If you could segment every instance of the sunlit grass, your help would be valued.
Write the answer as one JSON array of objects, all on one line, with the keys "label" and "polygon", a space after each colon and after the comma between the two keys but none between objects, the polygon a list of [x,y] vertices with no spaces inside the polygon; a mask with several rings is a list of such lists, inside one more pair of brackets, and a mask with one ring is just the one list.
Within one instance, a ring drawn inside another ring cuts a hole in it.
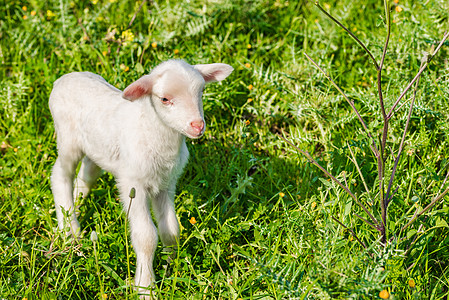
[{"label": "sunlit grass", "polygon": [[[303,55],[304,50],[320,63],[354,101],[373,133],[381,130],[375,93],[375,74],[368,58],[353,40],[320,13],[312,3],[277,1],[144,1],[60,1],[41,2],[7,1],[0,10],[0,297],[7,299],[133,299],[137,297],[129,287],[135,262],[134,251],[126,252],[126,221],[111,174],[103,174],[91,195],[83,201],[80,218],[83,234],[78,241],[57,235],[53,200],[49,185],[49,175],[56,156],[54,131],[47,103],[52,84],[59,76],[72,71],[93,71],[122,89],[163,60],[177,57],[192,63],[226,62],[236,69],[225,82],[208,86],[203,96],[207,130],[202,140],[188,141],[191,158],[184,175],[178,184],[176,206],[182,230],[179,249],[169,277],[163,272],[166,257],[160,244],[154,261],[157,280],[156,292],[161,299],[325,299],[337,298],[374,299],[387,295],[399,299],[441,299],[449,295],[449,246],[447,197],[429,213],[399,236],[399,231],[418,209],[426,206],[439,189],[447,173],[448,155],[449,71],[447,62],[448,46],[444,46],[422,78],[396,183],[399,187],[390,207],[388,229],[397,239],[383,247],[369,227],[354,216],[360,209],[317,169],[277,137],[283,130],[341,180],[345,178],[355,193],[362,194],[364,186],[355,167],[349,160],[348,141],[363,173],[371,176],[376,168],[355,117],[344,100]],[[392,28],[391,47],[386,59],[383,84],[386,104],[391,105],[418,69],[424,51],[429,51],[448,27],[448,6],[443,0],[423,3],[392,1]],[[376,59],[381,55],[384,37],[383,8],[378,3],[334,2],[320,3],[346,25],[372,50]],[[390,152],[396,151],[406,119],[406,104],[391,122]],[[355,232],[369,247],[365,250],[347,230],[331,219],[333,215]],[[376,212],[376,204],[367,198],[362,200]],[[95,242],[89,238],[94,230],[98,234]],[[365,183],[370,187],[378,183],[369,180]]]}]

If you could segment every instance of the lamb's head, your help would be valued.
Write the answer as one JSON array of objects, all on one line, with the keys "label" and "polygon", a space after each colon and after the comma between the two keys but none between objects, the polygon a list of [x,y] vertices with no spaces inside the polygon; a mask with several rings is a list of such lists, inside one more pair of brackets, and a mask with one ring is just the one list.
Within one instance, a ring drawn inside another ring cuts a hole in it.
[{"label": "lamb's head", "polygon": [[234,70],[230,65],[220,63],[199,65],[191,65],[181,60],[169,60],[159,65],[148,75],[142,77],[127,87],[123,93],[123,98],[132,101],[139,99],[151,101],[155,111],[159,117],[166,125],[191,138],[198,138],[203,135],[205,128],[205,123],[203,113],[202,95],[205,84],[211,82],[224,80]]}]

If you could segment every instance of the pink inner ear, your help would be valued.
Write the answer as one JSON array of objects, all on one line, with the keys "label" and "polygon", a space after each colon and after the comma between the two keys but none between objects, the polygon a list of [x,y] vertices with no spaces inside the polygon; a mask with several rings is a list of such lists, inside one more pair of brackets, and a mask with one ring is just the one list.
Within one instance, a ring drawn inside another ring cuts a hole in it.
[{"label": "pink inner ear", "polygon": [[128,88],[127,87],[123,93],[123,96],[125,99],[132,100],[130,101],[135,100],[143,96],[147,92],[145,88],[138,84],[132,84]]},{"label": "pink inner ear", "polygon": [[221,70],[217,70],[209,73],[203,73],[202,75],[205,81],[208,82],[213,81],[217,81],[217,76],[221,74],[222,71]]},{"label": "pink inner ear", "polygon": [[201,74],[203,77],[206,83],[212,82],[215,81],[222,81],[232,73],[233,69],[230,65],[219,63],[214,63],[212,64],[200,64],[194,65],[194,68],[198,70]]},{"label": "pink inner ear", "polygon": [[149,75],[145,75],[136,81],[130,84],[123,92],[122,97],[128,100],[133,101],[142,97],[143,96],[151,93],[153,83],[152,81],[152,77]]}]

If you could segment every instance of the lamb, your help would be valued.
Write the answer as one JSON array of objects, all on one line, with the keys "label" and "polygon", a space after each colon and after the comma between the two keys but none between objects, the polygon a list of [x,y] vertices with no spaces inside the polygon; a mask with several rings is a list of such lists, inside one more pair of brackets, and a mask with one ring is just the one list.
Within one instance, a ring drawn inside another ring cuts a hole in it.
[{"label": "lamb", "polygon": [[[201,138],[205,129],[202,101],[202,94],[206,83],[223,80],[232,73],[233,69],[230,65],[220,63],[191,65],[181,60],[169,60],[155,67],[151,73],[130,84],[123,92],[108,83],[101,76],[87,72],[78,72],[67,74],[55,81],[49,100],[49,106],[53,117],[57,140],[58,156],[52,170],[51,183],[59,229],[75,236],[80,234],[80,226],[75,211],[74,198],[87,195],[103,169],[111,173],[115,176],[123,208],[128,214],[132,242],[137,258],[135,276],[135,285],[140,288],[141,293],[154,284],[153,260],[158,240],[158,232],[164,247],[176,247],[179,237],[179,227],[174,206],[174,197],[176,183],[188,159],[189,155],[184,136],[194,139]],[[150,210],[150,202],[158,227],[158,231],[153,222]],[[75,173],[80,159],[82,161],[78,175],[74,182]],[[136,197],[131,200],[129,193],[134,188]]]}]

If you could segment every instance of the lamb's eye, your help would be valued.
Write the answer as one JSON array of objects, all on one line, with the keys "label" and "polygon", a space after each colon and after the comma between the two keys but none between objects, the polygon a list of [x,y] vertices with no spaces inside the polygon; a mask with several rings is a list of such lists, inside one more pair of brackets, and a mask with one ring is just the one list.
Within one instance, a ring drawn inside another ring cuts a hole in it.
[{"label": "lamb's eye", "polygon": [[165,97],[162,97],[161,100],[163,103],[168,103],[169,101],[169,99]]}]

